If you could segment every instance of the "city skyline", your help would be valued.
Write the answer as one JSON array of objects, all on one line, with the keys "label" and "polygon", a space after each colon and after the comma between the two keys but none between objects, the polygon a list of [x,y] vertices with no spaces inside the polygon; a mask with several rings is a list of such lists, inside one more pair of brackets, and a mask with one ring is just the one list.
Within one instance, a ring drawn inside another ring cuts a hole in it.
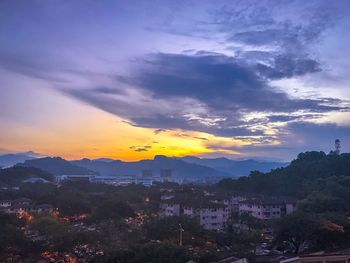
[{"label": "city skyline", "polygon": [[1,1],[0,6],[0,125],[0,153],[32,151],[49,156],[60,156],[69,159],[109,157],[128,161],[152,158],[156,155],[216,157],[223,156],[233,159],[253,158],[289,161],[300,152],[308,150],[322,150],[327,152],[333,149],[335,139],[341,139],[342,151],[350,151],[350,79],[349,75],[350,1],[218,1],[85,1],[32,1]]}]

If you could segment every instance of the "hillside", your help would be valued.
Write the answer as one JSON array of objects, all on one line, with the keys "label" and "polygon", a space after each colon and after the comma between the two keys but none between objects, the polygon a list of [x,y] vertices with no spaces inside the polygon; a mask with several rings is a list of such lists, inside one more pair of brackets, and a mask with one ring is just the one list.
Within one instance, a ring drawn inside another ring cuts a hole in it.
[{"label": "hillside", "polygon": [[18,164],[15,166],[30,167],[35,167],[47,172],[48,172],[54,175],[73,174],[91,174],[95,173],[83,167],[79,167],[70,163],[70,162],[63,159],[59,157],[44,157],[46,158],[41,158],[29,160],[27,160],[23,163]]},{"label": "hillside", "polygon": [[32,177],[39,177],[49,181],[53,181],[54,179],[52,175],[48,173],[37,168],[31,167],[10,167],[12,168],[1,169],[0,172],[0,185],[3,186],[17,186],[21,184],[23,180],[25,180]]},{"label": "hillside", "polygon": [[350,189],[350,153],[345,153],[340,155],[330,154],[326,154],[323,152],[307,152],[305,153],[300,153],[296,159],[291,162],[291,164],[284,168],[279,168],[267,173],[253,172],[248,176],[242,177],[236,180],[226,179],[222,180],[218,185],[221,189],[228,189],[238,191],[245,191],[259,193],[285,195],[304,196],[313,191],[319,191],[335,189],[342,187],[349,186],[348,192]]}]

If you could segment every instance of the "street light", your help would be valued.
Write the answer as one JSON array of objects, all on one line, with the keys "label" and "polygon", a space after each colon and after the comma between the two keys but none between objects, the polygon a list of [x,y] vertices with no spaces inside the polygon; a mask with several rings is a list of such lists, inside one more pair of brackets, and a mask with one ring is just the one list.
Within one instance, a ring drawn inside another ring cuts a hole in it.
[{"label": "street light", "polygon": [[182,246],[183,236],[184,229],[183,229],[181,224],[179,224],[179,246]]}]

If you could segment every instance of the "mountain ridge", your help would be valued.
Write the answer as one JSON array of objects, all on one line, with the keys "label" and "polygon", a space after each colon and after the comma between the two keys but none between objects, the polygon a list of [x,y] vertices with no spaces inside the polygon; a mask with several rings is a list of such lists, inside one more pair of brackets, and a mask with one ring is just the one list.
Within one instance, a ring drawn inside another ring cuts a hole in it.
[{"label": "mountain ridge", "polygon": [[247,175],[252,171],[268,172],[275,169],[287,166],[288,164],[287,162],[261,161],[256,160],[252,159],[240,160],[234,160],[223,157],[215,158],[201,158],[193,156],[186,156],[181,158],[179,158],[188,162],[194,163],[213,168],[220,171],[232,173],[231,174],[235,177],[243,176]]},{"label": "mountain ridge", "polygon": [[[97,173],[101,175],[112,175],[141,174],[142,170],[147,169],[153,170],[154,175],[158,175],[160,169],[172,169],[174,176],[184,179],[189,178],[222,177],[238,177],[247,175],[252,171],[257,170],[263,172],[269,172],[270,170],[286,166],[287,163],[259,161],[253,159],[241,160],[234,160],[223,157],[217,158],[201,158],[193,156],[177,157],[169,157],[162,155],[157,155],[152,159],[147,159],[136,161],[127,162],[115,159],[107,158],[101,158],[91,159],[85,158],[78,160],[66,160],[60,157],[50,157],[38,158],[34,155],[25,155],[25,153],[20,153],[9,155],[0,155],[0,164],[7,162],[5,167],[14,166],[31,166],[36,167],[56,175],[67,174],[78,174]],[[12,160],[7,160],[12,157]]]}]

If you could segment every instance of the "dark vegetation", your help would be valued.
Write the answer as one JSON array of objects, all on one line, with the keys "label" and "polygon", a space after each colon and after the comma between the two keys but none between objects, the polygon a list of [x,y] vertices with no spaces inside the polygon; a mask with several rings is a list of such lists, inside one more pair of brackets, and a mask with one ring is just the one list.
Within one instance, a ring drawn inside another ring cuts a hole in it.
[{"label": "dark vegetation", "polygon": [[297,204],[298,212],[274,222],[273,226],[275,230],[275,242],[280,244],[284,241],[288,241],[289,249],[297,254],[303,246],[314,250],[321,249],[332,249],[349,246],[350,234],[350,223],[348,218],[350,215],[350,153],[339,154],[330,153],[328,155],[323,152],[306,152],[298,155],[297,159],[293,160],[289,166],[274,170],[268,173],[253,172],[248,176],[240,178],[236,180],[229,179],[225,179],[218,183],[219,188],[226,191],[238,191],[256,193],[268,195],[285,195],[297,197],[299,201]]},{"label": "dark vegetation", "polygon": [[13,168],[1,169],[0,170],[0,186],[7,187],[12,187],[21,185],[23,180],[25,180],[32,177],[40,177],[44,179],[49,181],[53,181],[54,177],[49,173],[33,167],[11,167]]}]

